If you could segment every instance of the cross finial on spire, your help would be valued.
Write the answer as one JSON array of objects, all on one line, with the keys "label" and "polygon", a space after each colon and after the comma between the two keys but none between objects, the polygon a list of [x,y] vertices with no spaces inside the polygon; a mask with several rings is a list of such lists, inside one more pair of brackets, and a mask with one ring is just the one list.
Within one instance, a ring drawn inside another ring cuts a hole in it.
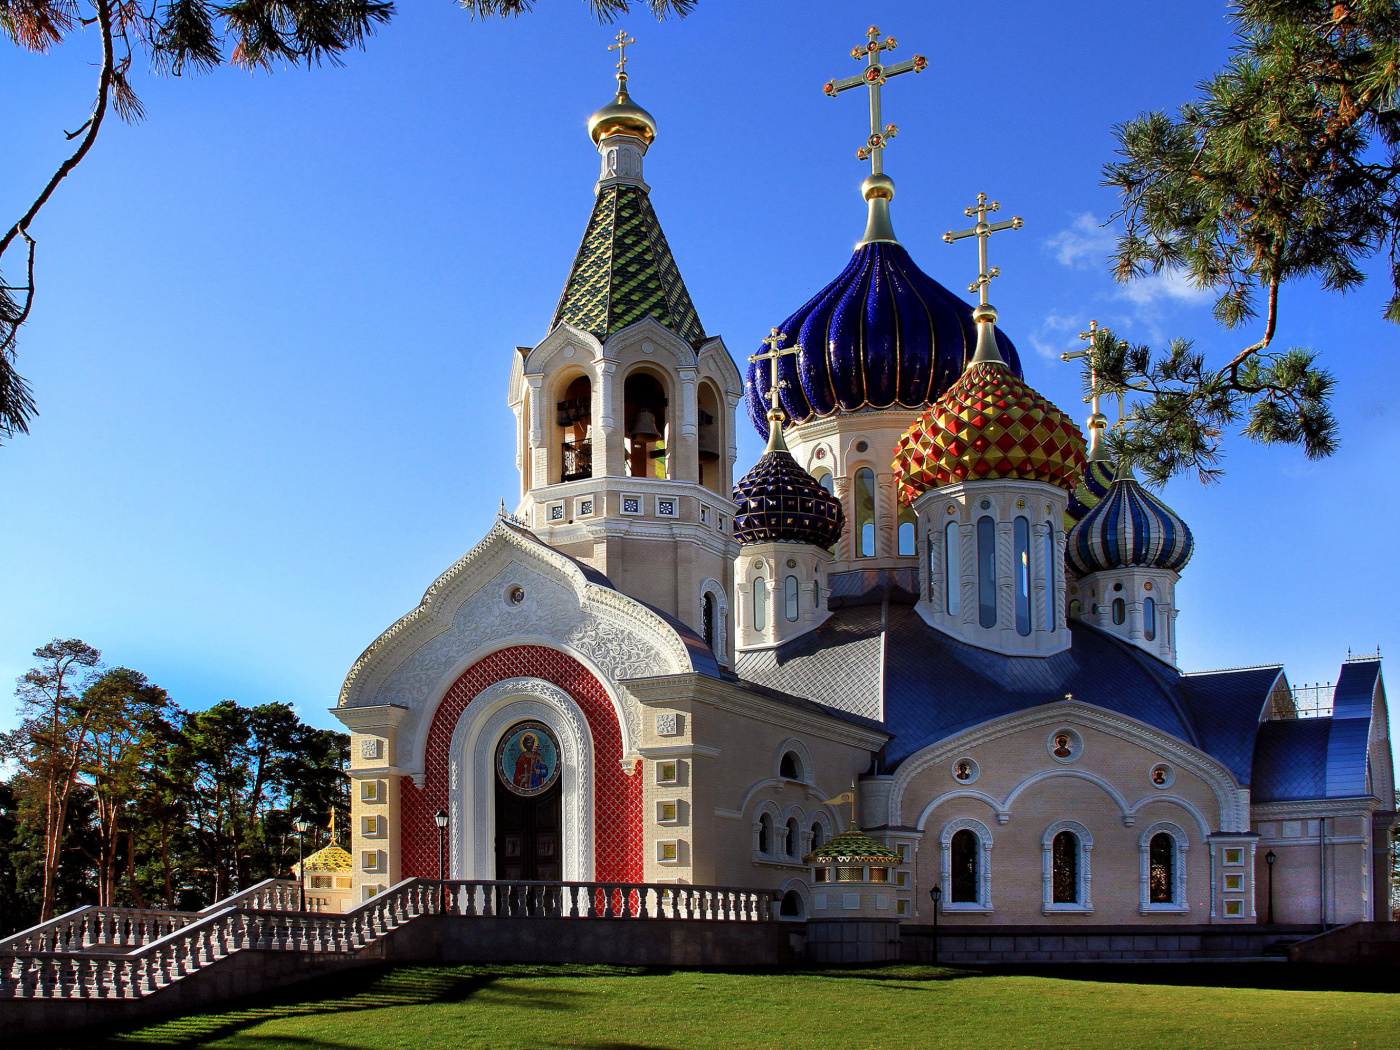
[{"label": "cross finial on spire", "polygon": [[787,336],[775,327],[771,327],[769,336],[760,341],[768,347],[767,351],[750,356],[748,360],[753,363],[764,361],[770,362],[770,389],[769,394],[770,408],[767,416],[770,426],[770,435],[767,450],[786,449],[782,439],[782,424],[786,417],[779,403],[780,391],[789,384],[779,379],[779,366],[781,357],[799,354],[802,349],[800,344],[781,349],[781,345]]},{"label": "cross finial on spire", "polygon": [[910,59],[888,66],[882,66],[879,60],[882,52],[891,51],[898,46],[893,36],[880,41],[878,28],[872,25],[867,31],[868,42],[851,50],[853,59],[866,61],[866,68],[858,75],[837,80],[829,80],[823,87],[824,94],[833,98],[843,91],[863,85],[869,89],[870,121],[870,133],[865,145],[857,153],[857,159],[871,161],[873,175],[882,173],[882,153],[886,143],[898,133],[898,127],[893,124],[882,124],[881,87],[890,78],[910,71],[921,72],[929,65],[926,57],[916,54]]},{"label": "cross finial on spire", "polygon": [[616,75],[620,88],[624,90],[628,75],[625,69],[627,58],[625,54],[625,48],[630,45],[635,44],[635,39],[628,36],[625,31],[620,30],[615,38],[616,43],[607,46],[609,51],[615,50],[619,52],[618,61],[616,67],[618,71]]},{"label": "cross finial on spire", "polygon": [[[979,292],[979,306],[990,309],[987,290],[991,280],[999,275],[999,267],[988,267],[987,241],[992,233],[1010,229],[1021,229],[1025,222],[1018,216],[999,223],[987,223],[986,214],[1000,210],[1000,204],[987,198],[986,194],[978,193],[976,205],[965,208],[965,216],[976,216],[977,222],[973,227],[960,231],[947,231],[942,239],[949,244],[974,235],[978,238],[979,272],[977,279],[969,285],[969,292]],[[995,312],[993,308],[990,320],[995,321]]]},{"label": "cross finial on spire", "polygon": [[[1093,351],[1095,342],[1101,329],[1096,320],[1090,319],[1087,330],[1079,333],[1077,337],[1090,343],[1085,349],[1065,352],[1060,355],[1062,361],[1090,358],[1088,365],[1089,393],[1083,400],[1091,405],[1091,414],[1087,423],[1090,433],[1088,458],[1092,461],[1107,459],[1107,453],[1102,441],[1102,434],[1107,425],[1107,420],[1100,410],[1100,392],[1096,370],[1090,357]],[[1121,393],[1119,399],[1119,410],[1120,422],[1123,410]]]}]

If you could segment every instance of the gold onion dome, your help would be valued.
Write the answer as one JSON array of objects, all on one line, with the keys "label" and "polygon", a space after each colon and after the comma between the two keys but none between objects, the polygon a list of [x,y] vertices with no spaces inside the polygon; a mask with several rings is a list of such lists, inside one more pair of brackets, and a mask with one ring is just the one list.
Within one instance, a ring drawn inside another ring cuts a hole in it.
[{"label": "gold onion dome", "polygon": [[633,102],[624,83],[620,85],[615,99],[591,115],[588,122],[588,132],[595,145],[609,135],[624,134],[642,139],[648,146],[654,141],[656,134],[656,123],[651,114]]},{"label": "gold onion dome", "polygon": [[878,842],[853,826],[802,858],[804,864],[869,865],[890,865],[898,862],[898,857],[894,850]]},{"label": "gold onion dome", "polygon": [[1015,479],[1047,482],[1071,491],[1085,469],[1086,444],[1075,422],[1018,377],[999,360],[989,360],[979,344],[979,352],[958,380],[911,425],[896,445],[893,465],[901,501],[909,504],[928,489],[958,482],[995,479]]},{"label": "gold onion dome", "polygon": [[330,845],[310,855],[299,865],[293,865],[293,870],[300,876],[303,872],[316,871],[326,871],[348,873],[353,870],[353,861],[351,855],[340,846]]}]

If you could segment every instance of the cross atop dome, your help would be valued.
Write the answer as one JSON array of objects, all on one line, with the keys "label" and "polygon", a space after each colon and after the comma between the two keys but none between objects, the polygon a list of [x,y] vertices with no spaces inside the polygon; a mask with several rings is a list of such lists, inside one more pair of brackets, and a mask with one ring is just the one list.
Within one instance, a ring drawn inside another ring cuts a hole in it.
[{"label": "cross atop dome", "polygon": [[959,240],[975,236],[978,241],[979,275],[967,288],[979,293],[979,306],[973,310],[973,320],[987,327],[979,327],[976,352],[973,359],[974,363],[1002,363],[1002,359],[989,329],[997,321],[997,312],[988,301],[988,288],[992,279],[1000,275],[999,267],[989,267],[987,243],[992,233],[1023,228],[1024,222],[1020,216],[998,223],[987,223],[987,215],[1000,209],[1000,202],[989,200],[985,193],[978,193],[976,205],[964,209],[965,215],[978,218],[973,227],[960,231],[948,231],[942,236],[945,242],[951,244]]},{"label": "cross atop dome", "polygon": [[747,359],[752,363],[769,361],[771,375],[769,391],[770,405],[768,416],[770,427],[769,439],[766,451],[786,448],[782,435],[782,425],[787,417],[780,405],[780,392],[788,386],[787,381],[779,379],[779,367],[782,356],[799,355],[804,348],[799,344],[783,348],[782,343],[788,337],[776,327],[771,327],[769,336],[760,341],[768,347],[766,351],[751,356]]}]

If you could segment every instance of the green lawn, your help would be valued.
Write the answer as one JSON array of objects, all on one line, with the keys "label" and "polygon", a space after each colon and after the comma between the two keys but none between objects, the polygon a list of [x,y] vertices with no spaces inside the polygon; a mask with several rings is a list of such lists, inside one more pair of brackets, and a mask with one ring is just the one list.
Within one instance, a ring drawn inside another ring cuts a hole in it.
[{"label": "green lawn", "polygon": [[1285,965],[1199,964],[1061,968],[1022,973],[912,966],[783,973],[627,970],[601,967],[407,967],[362,971],[309,984],[232,1009],[95,1035],[51,1038],[31,1044],[44,1049],[127,1050],[140,1046],[252,1050],[455,1050],[574,1047],[596,1050],[744,1050],[748,1048],[858,1050],[946,1047],[962,1050],[1219,1047],[1237,1050],[1304,1048],[1394,1048],[1400,1045],[1400,969],[1307,968]]}]

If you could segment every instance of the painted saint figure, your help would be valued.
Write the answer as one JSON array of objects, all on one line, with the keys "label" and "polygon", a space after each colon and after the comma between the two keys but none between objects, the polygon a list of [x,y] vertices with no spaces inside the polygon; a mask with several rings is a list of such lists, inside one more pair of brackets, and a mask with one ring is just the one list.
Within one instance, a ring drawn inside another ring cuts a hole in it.
[{"label": "painted saint figure", "polygon": [[524,733],[520,739],[521,752],[516,761],[513,777],[514,784],[519,788],[525,790],[535,790],[544,784],[549,774],[548,765],[538,749],[538,739],[533,733]]}]

